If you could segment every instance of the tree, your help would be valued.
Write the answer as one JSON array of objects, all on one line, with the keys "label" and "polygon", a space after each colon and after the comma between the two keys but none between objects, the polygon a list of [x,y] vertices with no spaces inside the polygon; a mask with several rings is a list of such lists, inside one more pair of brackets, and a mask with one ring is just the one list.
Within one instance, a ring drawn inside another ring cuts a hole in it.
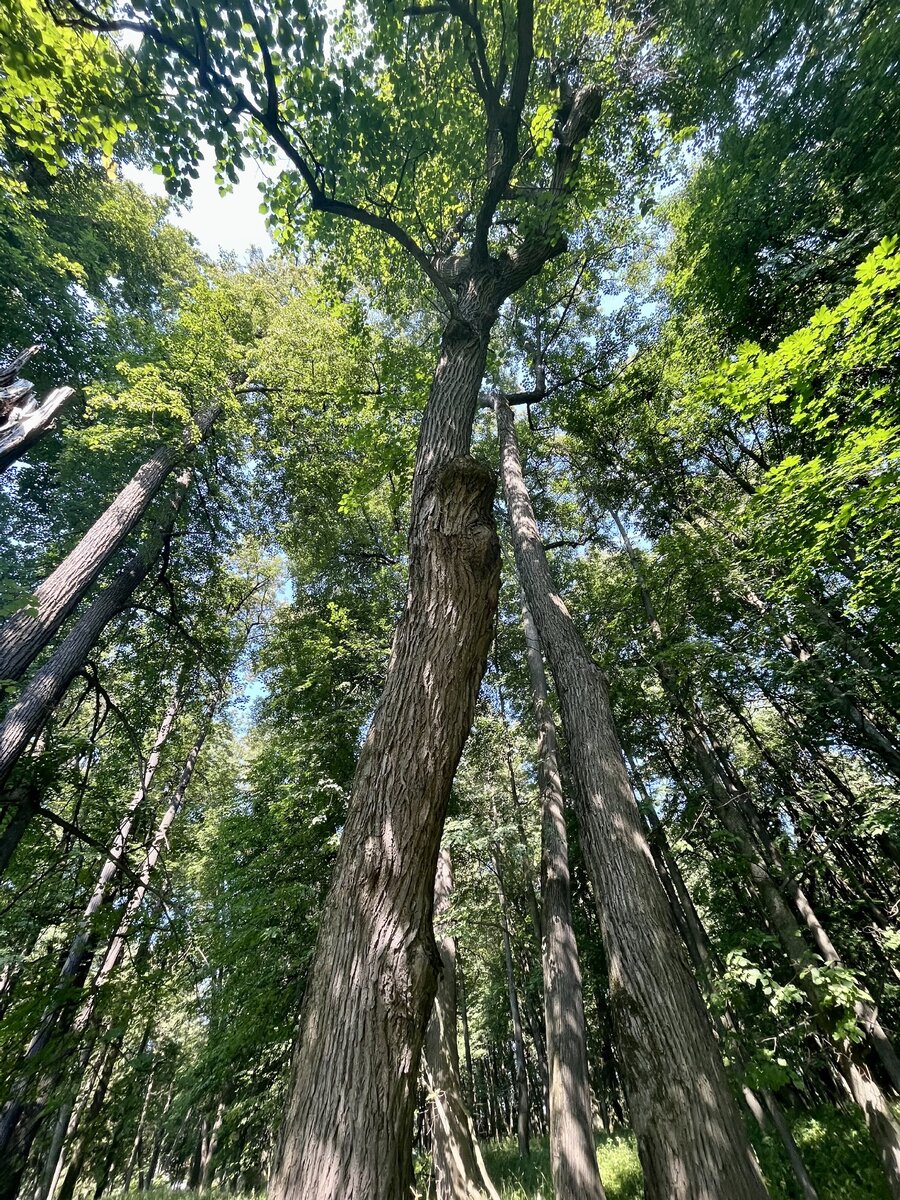
[{"label": "tree", "polygon": [[[495,401],[501,449],[502,474],[520,577],[560,698],[577,787],[578,811],[607,951],[611,961],[610,982],[618,1045],[622,1051],[627,1094],[640,1150],[648,1196],[715,1195],[725,1186],[729,1195],[764,1196],[766,1191],[742,1127],[710,1026],[674,928],[641,826],[609,706],[606,681],[590,658],[554,586],[522,476],[510,407],[501,393]],[[684,1079],[702,1080],[706,1103],[681,1091]]]}]

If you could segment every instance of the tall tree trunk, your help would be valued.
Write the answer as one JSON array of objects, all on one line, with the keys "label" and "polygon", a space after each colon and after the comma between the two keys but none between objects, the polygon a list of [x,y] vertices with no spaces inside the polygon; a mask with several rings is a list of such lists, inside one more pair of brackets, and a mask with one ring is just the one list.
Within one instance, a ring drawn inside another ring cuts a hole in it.
[{"label": "tall tree trunk", "polygon": [[[26,1060],[33,1058],[47,1043],[55,1026],[71,1003],[70,995],[83,981],[93,955],[96,918],[118,873],[127,849],[131,830],[137,811],[145,800],[153,781],[164,746],[174,725],[181,700],[176,691],[166,709],[141,774],[140,780],[121,819],[74,938],[61,968],[56,987],[56,996],[43,1016],[41,1025],[26,1053]],[[57,1117],[53,1142],[48,1157],[48,1169],[34,1200],[45,1200],[54,1182],[74,1102],[66,1101],[61,1106]],[[87,1066],[87,1056],[83,1054],[82,1069]]]},{"label": "tall tree trunk", "polygon": [[511,1021],[512,1025],[515,1067],[517,1144],[520,1158],[527,1159],[530,1155],[530,1101],[524,1040],[512,959],[508,914],[508,905],[499,870],[495,865],[500,905],[501,929]]},{"label": "tall tree trunk", "polygon": [[179,448],[163,444],[141,467],[71,552],[37,588],[31,604],[13,614],[0,628],[0,679],[18,680],[98,578],[103,569],[140,521],[168,476],[189,450],[205,437],[220,411],[220,405],[213,405],[196,418],[196,430],[185,434],[185,445]]},{"label": "tall tree trunk", "polygon": [[72,681],[83,668],[105,628],[128,604],[134,592],[150,573],[172,531],[190,482],[190,471],[184,470],[178,476],[175,487],[163,506],[163,511],[149,538],[77,621],[57,649],[28,682],[0,725],[0,790],[6,781],[29,742],[40,731]]},{"label": "tall tree trunk", "polygon": [[460,1014],[462,1026],[466,1067],[467,1093],[467,1102],[471,1107],[473,1118],[475,1117],[475,1108],[476,1096],[468,1018],[468,1004],[465,977],[457,946],[456,964],[460,998]]},{"label": "tall tree trunk", "polygon": [[440,930],[440,922],[446,921],[453,885],[452,869],[449,852],[443,849],[439,855],[435,886],[434,908],[441,967],[433,1011],[427,1028],[425,1042],[425,1061],[432,1098],[432,1136],[435,1200],[469,1200],[487,1195],[493,1200],[500,1200],[488,1176],[475,1139],[470,1115],[462,1098],[457,1041],[456,964],[455,938]]},{"label": "tall tree trunk", "polygon": [[[626,755],[630,770],[643,801],[642,811],[650,829],[649,839],[671,904],[681,915],[680,925],[687,948],[705,996],[710,997],[716,977],[722,965],[712,946],[708,935],[685,882],[678,863],[669,845],[665,829],[655,811],[653,803],[631,758]],[[805,1168],[801,1154],[778,1102],[771,1092],[763,1090],[763,1101],[788,1158],[792,1170],[805,1200],[818,1200],[816,1191]],[[753,1091],[745,1085],[741,1085],[745,1103],[762,1130],[765,1126],[765,1110]],[[718,1017],[724,1032],[735,1029],[736,1023],[729,1012]],[[739,1082],[738,1062],[731,1068]]]},{"label": "tall tree trunk", "polygon": [[425,1027],[435,992],[438,958],[432,931],[433,886],[439,845],[451,784],[470,726],[491,638],[499,584],[499,548],[492,516],[495,477],[467,454],[496,303],[479,311],[478,288],[473,280],[468,288],[469,319],[454,318],[446,331],[419,439],[413,494],[408,593],[405,611],[396,631],[384,690],[359,759],[341,845],[304,999],[278,1154],[270,1186],[271,1200],[315,1195],[320,1200],[406,1200],[413,1185],[411,1150],[415,1087]]},{"label": "tall tree trunk", "polygon": [[549,1108],[551,1169],[556,1200],[601,1200],[604,1196],[594,1146],[581,969],[572,919],[565,806],[556,748],[556,735],[540,644],[531,614],[526,605],[523,612],[527,658],[537,730],[537,768],[542,818],[542,957],[547,1051],[549,1063]]},{"label": "tall tree trunk", "polygon": [[[803,937],[801,927],[777,881],[778,862],[772,860],[773,848],[767,838],[756,836],[761,827],[751,807],[749,792],[728,763],[727,756],[717,743],[696,700],[685,693],[683,684],[675,679],[662,660],[654,664],[661,683],[683,725],[690,752],[711,795],[722,824],[734,838],[762,910],[795,969],[797,979],[830,1039],[832,1030],[829,1009],[811,975],[817,963]],[[837,1047],[837,1067],[850,1095],[859,1105],[883,1165],[892,1196],[900,1200],[900,1130],[881,1091],[852,1047]],[[652,643],[659,643],[664,636],[639,562],[622,523],[613,515],[635,571]],[[896,1061],[894,1049],[868,1003],[856,1002],[856,1015],[889,1070]],[[840,959],[795,880],[789,885],[822,954],[833,963]]]},{"label": "tall tree trunk", "polygon": [[607,953],[611,1001],[629,1106],[639,1148],[647,1200],[761,1200],[766,1191],[725,1073],[709,1020],[671,917],[643,830],[612,718],[605,679],[589,654],[554,585],[522,474],[511,410],[502,396],[496,402],[503,482],[520,578],[559,697],[576,785],[576,807]]},{"label": "tall tree trunk", "polygon": [[[102,1110],[114,1068],[121,1052],[122,1037],[118,1037],[106,1050],[97,1082],[87,1101],[82,1110],[78,1106],[70,1119],[66,1137],[73,1138],[80,1132],[74,1149],[54,1200],[72,1200],[77,1183],[81,1175],[89,1146],[90,1124],[97,1118]],[[88,1126],[87,1130],[83,1130],[83,1125]]]},{"label": "tall tree trunk", "polygon": [[203,1151],[199,1184],[199,1191],[204,1194],[211,1189],[214,1167],[214,1162],[225,1111],[225,1101],[220,1101],[217,1107],[216,1115]]}]

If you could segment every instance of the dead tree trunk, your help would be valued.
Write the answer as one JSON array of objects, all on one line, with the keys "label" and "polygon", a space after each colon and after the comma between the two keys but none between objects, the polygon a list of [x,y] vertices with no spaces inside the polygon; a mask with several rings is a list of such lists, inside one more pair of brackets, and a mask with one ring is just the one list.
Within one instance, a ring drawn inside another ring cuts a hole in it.
[{"label": "dead tree trunk", "polygon": [[196,430],[185,435],[185,445],[179,448],[164,444],[142,466],[64,560],[36,589],[32,604],[14,613],[0,628],[0,679],[17,680],[23,676],[30,665],[98,578],[103,569],[140,521],[167,478],[186,453],[207,434],[220,410],[217,404],[197,417]]},{"label": "dead tree trunk", "polygon": [[33,383],[17,376],[21,368],[41,349],[37,345],[30,347],[10,361],[0,365],[0,474],[10,466],[53,427],[55,419],[75,391],[70,387],[55,388],[41,404],[35,399]]},{"label": "dead tree trunk", "polygon": [[611,1002],[628,1098],[649,1200],[760,1200],[766,1192],[725,1073],[709,1020],[672,919],[642,827],[611,714],[605,679],[592,660],[554,585],[522,474],[511,410],[502,396],[496,402],[503,482],[520,578],[559,697],[576,783],[576,807],[608,958]]},{"label": "dead tree trunk", "polygon": [[581,969],[572,920],[565,805],[557,756],[555,723],[549,700],[547,683],[540,644],[528,606],[523,611],[527,659],[538,735],[537,766],[542,816],[542,957],[547,1051],[549,1063],[549,1108],[551,1168],[555,1195],[560,1200],[602,1200],[604,1195],[594,1146]]}]

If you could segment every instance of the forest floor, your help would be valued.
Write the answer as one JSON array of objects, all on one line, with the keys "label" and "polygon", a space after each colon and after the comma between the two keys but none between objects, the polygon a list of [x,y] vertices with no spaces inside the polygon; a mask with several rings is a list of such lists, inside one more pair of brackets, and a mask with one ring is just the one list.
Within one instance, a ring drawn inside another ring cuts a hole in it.
[{"label": "forest floor", "polygon": [[[863,1124],[847,1111],[824,1106],[811,1114],[795,1115],[791,1120],[792,1129],[820,1200],[889,1200],[889,1195],[880,1166]],[[530,1161],[523,1162],[518,1158],[515,1138],[482,1146],[486,1164],[504,1200],[552,1200],[547,1139],[534,1139]],[[642,1200],[641,1174],[633,1136],[626,1134],[598,1137],[598,1158],[607,1200]],[[772,1200],[794,1200],[802,1194],[791,1176],[786,1157],[773,1133],[753,1137]]]},{"label": "forest floor", "polygon": [[[813,1112],[790,1116],[793,1132],[820,1200],[890,1200],[881,1168],[861,1120],[857,1121],[855,1113],[824,1106]],[[530,1160],[519,1160],[514,1137],[500,1142],[484,1143],[482,1147],[486,1165],[504,1200],[553,1200],[547,1138],[532,1139]],[[625,1133],[597,1137],[598,1160],[607,1200],[642,1200],[641,1172],[632,1134]],[[764,1136],[753,1130],[755,1147],[761,1163],[772,1200],[799,1200],[801,1193],[791,1174],[786,1158],[772,1131]],[[156,1185],[142,1195],[142,1200],[201,1200],[200,1194]],[[230,1192],[220,1192],[214,1185],[211,1193],[204,1193],[203,1200],[221,1194],[231,1200],[264,1200],[264,1193],[243,1196]],[[421,1159],[416,1168],[422,1197],[427,1194],[429,1164]],[[125,1200],[124,1193],[110,1193],[109,1200]]]}]

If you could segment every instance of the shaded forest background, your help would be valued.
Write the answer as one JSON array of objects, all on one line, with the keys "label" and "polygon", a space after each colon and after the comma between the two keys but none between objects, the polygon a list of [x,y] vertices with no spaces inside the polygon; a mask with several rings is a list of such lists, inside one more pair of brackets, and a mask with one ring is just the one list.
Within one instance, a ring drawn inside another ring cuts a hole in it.
[{"label": "shaded forest background", "polygon": [[[359,755],[383,689],[394,626],[404,610],[417,445],[450,283],[378,224],[343,220],[335,200],[354,187],[380,218],[414,230],[432,265],[471,233],[469,183],[483,154],[476,90],[458,83],[473,51],[453,3],[409,11],[379,2],[323,37],[324,15],[303,6],[197,6],[222,70],[252,89],[271,82],[259,59],[268,38],[287,118],[320,153],[310,184],[272,128],[186,82],[165,52],[88,32],[83,6],[11,0],[0,14],[0,341],[6,358],[41,344],[0,391],[0,443],[56,387],[73,388],[52,426],[0,474],[0,799],[0,1196],[87,1197],[170,1186],[248,1193],[266,1188],[297,1025]],[[846,1062],[896,1106],[900,1066],[890,1035],[900,1022],[900,599],[900,307],[900,8],[895,4],[685,2],[606,9],[563,1],[538,8],[534,77],[552,79],[522,107],[521,176],[494,205],[490,236],[554,248],[497,308],[474,425],[472,454],[500,472],[495,396],[509,398],[528,488],[557,589],[608,685],[612,711],[652,858],[773,1197],[888,1198],[900,1189],[900,1137],[888,1107],[874,1141]],[[502,582],[486,667],[442,835],[454,878],[439,930],[455,939],[460,1084],[489,1173],[505,1196],[550,1195],[548,1054],[542,955],[542,797],[520,587],[503,489],[495,502]],[[572,917],[584,986],[584,1028],[602,1177],[610,1200],[643,1194],[584,828],[567,809]],[[254,155],[275,164],[262,200],[278,251],[212,262],[172,219],[207,147],[225,187]],[[582,71],[603,100],[565,166],[565,80]],[[431,1187],[435,1084],[423,1074],[414,1090],[416,1187]],[[173,198],[153,198],[121,175],[126,164],[159,169]],[[566,175],[558,196],[539,199],[541,162]],[[573,746],[559,728],[563,792],[573,794]],[[95,568],[81,567],[95,529]]]}]

